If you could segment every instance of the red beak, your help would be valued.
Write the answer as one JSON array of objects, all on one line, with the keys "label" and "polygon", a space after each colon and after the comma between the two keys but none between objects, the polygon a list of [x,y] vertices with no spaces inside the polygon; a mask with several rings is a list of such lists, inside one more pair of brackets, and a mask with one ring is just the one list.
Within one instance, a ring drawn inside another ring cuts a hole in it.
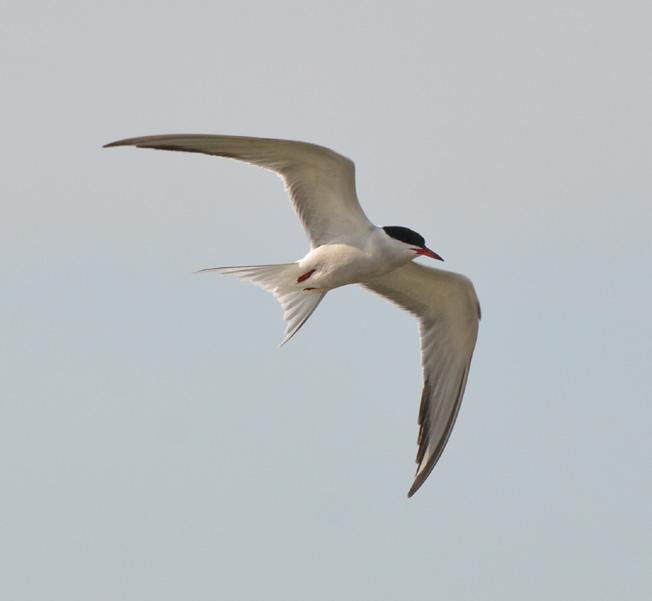
[{"label": "red beak", "polygon": [[423,247],[419,248],[415,248],[414,250],[416,251],[417,255],[421,255],[429,257],[438,260],[443,261],[443,258],[439,255],[426,247]]}]

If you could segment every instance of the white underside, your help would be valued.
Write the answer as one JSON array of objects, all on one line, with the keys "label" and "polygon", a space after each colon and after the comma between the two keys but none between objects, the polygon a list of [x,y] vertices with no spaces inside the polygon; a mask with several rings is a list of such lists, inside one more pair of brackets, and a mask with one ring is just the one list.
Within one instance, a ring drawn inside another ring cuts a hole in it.
[{"label": "white underside", "polygon": [[409,262],[416,257],[415,253],[405,245],[389,238],[380,227],[368,230],[366,236],[351,240],[345,240],[322,245],[310,251],[298,264],[303,273],[316,270],[305,283],[311,287],[319,288],[326,291],[349,284],[361,283],[389,272]]},{"label": "white underside", "polygon": [[300,261],[288,264],[213,268],[208,270],[227,275],[231,275],[252,283],[272,293],[281,305],[286,325],[285,336],[281,344],[285,344],[304,324],[329,290],[349,284],[363,283],[390,272],[410,261],[413,254],[405,252],[386,236],[381,229],[377,228],[370,231],[363,245],[344,242],[322,245],[312,250]]}]

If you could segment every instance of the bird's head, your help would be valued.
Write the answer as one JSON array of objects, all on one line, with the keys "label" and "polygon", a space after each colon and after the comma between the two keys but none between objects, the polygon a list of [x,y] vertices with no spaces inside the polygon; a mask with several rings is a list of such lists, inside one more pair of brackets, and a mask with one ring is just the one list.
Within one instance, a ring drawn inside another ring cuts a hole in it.
[{"label": "bird's head", "polygon": [[415,253],[412,259],[420,255],[443,261],[442,257],[428,248],[426,246],[424,237],[412,230],[408,228],[400,226],[384,226],[383,229],[388,236],[402,244],[406,251]]}]

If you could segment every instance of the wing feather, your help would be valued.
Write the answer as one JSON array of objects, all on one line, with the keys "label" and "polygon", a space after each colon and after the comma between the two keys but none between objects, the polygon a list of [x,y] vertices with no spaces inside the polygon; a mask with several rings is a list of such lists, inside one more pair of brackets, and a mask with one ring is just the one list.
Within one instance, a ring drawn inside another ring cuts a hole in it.
[{"label": "wing feather", "polygon": [[355,168],[352,161],[325,147],[303,142],[275,139],[235,136],[192,134],[172,134],[129,138],[110,143],[104,147],[125,146],[200,153],[234,159],[257,165],[276,172],[283,180],[296,212],[302,223],[314,248],[320,245],[360,234],[362,230],[373,227],[360,206],[355,189]]},{"label": "wing feather", "polygon": [[366,287],[393,302],[416,316],[419,321],[422,360],[423,384],[418,420],[419,426],[416,476],[407,496],[412,496],[424,482],[441,456],[451,433],[461,405],[476,340],[480,315],[480,306],[471,282],[465,276],[427,267],[413,262],[394,271],[364,283]]}]

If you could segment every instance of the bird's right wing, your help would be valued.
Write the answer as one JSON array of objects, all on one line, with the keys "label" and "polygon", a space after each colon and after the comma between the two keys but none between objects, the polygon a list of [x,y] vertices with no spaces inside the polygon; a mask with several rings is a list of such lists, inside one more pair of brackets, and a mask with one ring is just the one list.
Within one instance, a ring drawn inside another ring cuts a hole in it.
[{"label": "bird's right wing", "polygon": [[461,404],[477,335],[480,316],[480,307],[472,283],[464,276],[412,262],[389,273],[363,283],[365,287],[381,295],[418,317],[421,339],[423,388],[419,413],[419,427],[416,478],[407,496],[412,496],[425,481],[440,457],[451,433]]},{"label": "bird's right wing", "polygon": [[131,138],[109,143],[104,147],[123,146],[192,152],[235,159],[254,164],[274,171],[283,179],[295,209],[310,239],[313,248],[344,237],[357,236],[362,232],[373,227],[360,206],[356,195],[355,184],[355,170],[353,162],[325,147],[303,142],[274,139],[219,135],[187,134],[171,134]]}]

